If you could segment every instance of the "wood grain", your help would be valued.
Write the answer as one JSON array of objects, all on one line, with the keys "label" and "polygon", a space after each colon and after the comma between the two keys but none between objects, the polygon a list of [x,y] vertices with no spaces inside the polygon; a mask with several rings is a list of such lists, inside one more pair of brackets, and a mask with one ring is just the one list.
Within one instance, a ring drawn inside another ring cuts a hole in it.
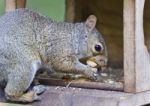
[{"label": "wood grain", "polygon": [[150,82],[149,84],[150,78],[150,57],[146,46],[145,45],[144,37],[143,24],[143,18],[144,6],[145,0],[125,0],[124,3],[124,69],[125,91],[128,92],[139,92],[143,91],[148,90],[150,89]]},{"label": "wood grain", "polygon": [[135,72],[135,0],[124,0],[124,90],[127,92],[135,92],[136,82],[135,75],[136,77]]},{"label": "wood grain", "polygon": [[[72,87],[66,88],[58,86],[48,86],[46,91],[41,95],[42,99],[41,101],[27,104],[27,105],[38,106],[139,106],[150,103],[150,91],[146,91],[139,93],[135,94],[120,92],[112,91],[96,90],[90,89],[74,88]],[[0,96],[0,101],[3,102],[8,102],[3,99],[5,97]],[[1,89],[0,92],[1,94]],[[3,104],[1,105],[3,106]],[[6,105],[8,105],[7,103]]]},{"label": "wood grain", "polygon": [[136,35],[135,41],[136,39],[136,54],[135,52],[136,58],[136,74],[135,72],[136,76],[136,91],[139,92],[146,90],[149,90],[150,88],[150,56],[148,52],[147,47],[146,48],[144,39],[143,22],[143,18],[144,6],[145,0],[136,0],[136,15],[135,13],[136,18],[135,20],[136,26],[135,33],[136,31],[135,37]]},{"label": "wood grain", "polygon": [[113,84],[107,83],[96,82],[86,81],[76,80],[68,81],[57,79],[47,78],[39,77],[37,78],[41,84],[44,84],[52,86],[66,86],[64,87],[68,86],[75,87],[83,88],[96,89],[112,90],[119,91],[123,91],[123,84],[120,82],[114,82]]}]

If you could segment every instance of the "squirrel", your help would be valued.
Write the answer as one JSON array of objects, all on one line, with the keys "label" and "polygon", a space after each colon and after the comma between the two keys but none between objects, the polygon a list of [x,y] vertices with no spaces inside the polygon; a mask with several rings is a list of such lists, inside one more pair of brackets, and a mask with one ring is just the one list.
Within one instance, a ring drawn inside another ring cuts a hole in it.
[{"label": "squirrel", "polygon": [[4,90],[6,99],[10,101],[19,102],[32,102],[40,99],[39,94],[45,90],[45,86],[39,85],[35,86],[32,90],[28,90],[38,70],[42,68],[48,69],[50,71],[66,72],[79,73],[83,74],[84,76],[91,79],[96,79],[97,75],[95,71],[98,68],[91,67],[88,65],[82,63],[79,59],[83,57],[88,57],[95,61],[98,66],[102,67],[107,64],[107,51],[104,39],[103,38],[99,31],[95,28],[97,19],[94,15],[90,15],[85,22],[73,23],[61,22],[57,22],[29,9],[16,9],[15,11],[9,12],[0,17],[0,77],[0,85],[5,87]]}]

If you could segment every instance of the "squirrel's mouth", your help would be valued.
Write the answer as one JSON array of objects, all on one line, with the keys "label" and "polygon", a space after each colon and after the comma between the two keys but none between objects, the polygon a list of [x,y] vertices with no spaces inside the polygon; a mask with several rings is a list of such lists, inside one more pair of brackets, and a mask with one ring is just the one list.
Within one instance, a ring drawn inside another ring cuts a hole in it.
[{"label": "squirrel's mouth", "polygon": [[103,68],[107,66],[107,57],[106,57],[102,55],[95,55],[97,56],[92,56],[80,58],[79,61],[84,64],[87,65],[88,65],[94,68]]}]

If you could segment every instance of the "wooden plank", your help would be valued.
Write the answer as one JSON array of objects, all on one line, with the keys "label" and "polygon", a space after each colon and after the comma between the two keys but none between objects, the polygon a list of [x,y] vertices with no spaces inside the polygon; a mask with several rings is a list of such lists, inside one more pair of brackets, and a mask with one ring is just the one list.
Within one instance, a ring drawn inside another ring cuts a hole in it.
[{"label": "wooden plank", "polygon": [[[150,90],[146,91],[145,91],[138,93],[134,94],[127,98],[125,99],[124,97],[124,100],[120,100],[119,105],[120,106],[142,106],[147,104],[150,104]],[[150,105],[146,105],[148,106]]]},{"label": "wooden plank", "polygon": [[73,87],[88,88],[93,89],[97,89],[112,90],[119,91],[123,91],[123,84],[120,82],[114,82],[113,84],[107,83],[96,82],[86,81],[77,80],[67,81],[58,79],[46,78],[41,78],[39,77],[37,78],[41,84],[44,84],[52,86],[52,85],[55,86],[61,86],[70,87],[68,86]]},{"label": "wooden plank", "polygon": [[[36,106],[47,106],[51,105],[56,106],[54,105],[61,106],[72,106],[70,105],[77,106],[81,106],[85,105],[88,106],[92,106],[93,103],[94,105],[95,106],[139,106],[150,103],[150,91],[147,91],[135,94],[126,93],[113,91],[95,90],[86,89],[76,88],[69,87],[69,88],[58,87],[54,87],[50,86],[52,87],[48,87],[46,92],[42,95],[42,100],[39,102],[35,102],[31,104],[27,104],[29,105]],[[1,99],[3,97],[0,97],[0,101]],[[2,101],[5,102],[7,101]]]},{"label": "wooden plank", "polygon": [[14,11],[16,8],[16,0],[5,0],[5,6],[6,4],[5,11],[6,12]]},{"label": "wooden plank", "polygon": [[51,104],[59,106],[139,106],[144,105],[150,103],[150,91],[147,91],[135,94],[121,92],[115,91],[96,90],[90,89],[75,88],[71,87],[67,88],[56,86],[58,87],[54,87],[50,86],[52,87],[48,87],[47,91],[41,96],[43,97],[42,101],[38,103],[36,102],[32,105],[35,106],[48,106]]},{"label": "wooden plank", "polygon": [[[28,104],[26,105],[39,106],[139,106],[144,105],[150,103],[150,91],[145,91],[140,93],[134,94],[121,92],[113,91],[96,90],[90,89],[74,88],[72,87],[66,88],[58,86],[48,86],[46,91],[41,95],[42,99],[41,101],[32,103],[33,104]],[[2,97],[0,97],[0,102],[1,100]],[[5,102],[7,101],[2,101]]]},{"label": "wooden plank", "polygon": [[127,92],[135,92],[135,85],[136,87],[135,82],[136,82],[135,75],[136,77],[135,72],[135,0],[124,0],[124,11],[123,9],[124,15],[124,90]]}]

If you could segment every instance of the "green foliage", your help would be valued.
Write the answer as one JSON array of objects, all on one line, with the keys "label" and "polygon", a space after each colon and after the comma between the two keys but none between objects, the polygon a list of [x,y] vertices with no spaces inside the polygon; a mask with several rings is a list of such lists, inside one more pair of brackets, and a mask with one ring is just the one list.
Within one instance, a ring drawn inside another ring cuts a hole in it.
[{"label": "green foliage", "polygon": [[65,5],[65,0],[42,0],[44,1],[40,0],[27,0],[27,8],[31,8],[35,10],[40,12],[42,14],[52,18],[52,19],[57,20],[59,21],[64,20]]},{"label": "green foliage", "polygon": [[4,4],[5,4],[4,0],[0,0],[0,15],[4,14],[4,10],[5,6]]},{"label": "green foliage", "polygon": [[19,104],[7,103],[0,103],[0,106],[32,106],[30,105],[23,105]]},{"label": "green foliage", "polygon": [[[42,0],[44,1],[40,0],[27,0],[27,4],[26,7],[34,10],[37,11],[43,15],[47,16],[53,19],[58,21],[62,21],[64,20],[65,8],[65,0]],[[0,0],[0,15],[4,14],[5,3],[4,0]]]}]

